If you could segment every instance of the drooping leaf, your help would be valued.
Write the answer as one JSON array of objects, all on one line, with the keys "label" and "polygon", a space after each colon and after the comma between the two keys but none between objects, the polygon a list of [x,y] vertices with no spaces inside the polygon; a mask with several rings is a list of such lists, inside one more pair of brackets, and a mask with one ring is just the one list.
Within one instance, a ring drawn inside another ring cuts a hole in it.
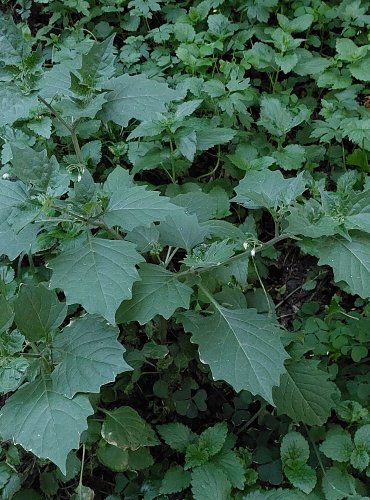
[{"label": "drooping leaf", "polygon": [[16,258],[23,252],[27,252],[31,249],[32,245],[35,241],[41,225],[35,224],[29,224],[18,232],[15,231],[7,221],[0,225],[0,254],[6,255],[12,262]]},{"label": "drooping leaf", "polygon": [[6,180],[0,180],[0,212],[1,222],[8,218],[14,208],[19,207],[28,199],[28,195],[25,186],[22,182],[13,182]]},{"label": "drooping leaf", "polygon": [[149,226],[150,223],[163,220],[177,210],[180,210],[176,206],[169,202],[168,198],[160,196],[157,191],[148,191],[142,186],[135,186],[117,190],[112,195],[104,217],[105,222],[110,226],[116,225],[127,231],[133,230],[135,228],[141,226]]},{"label": "drooping leaf", "polygon": [[282,376],[279,387],[273,388],[273,396],[278,412],[286,414],[295,422],[303,422],[309,425],[321,425],[325,423],[329,416],[332,408],[334,404],[332,396],[336,389],[333,383],[328,381],[328,374],[318,368],[318,361],[314,360],[303,359],[297,362],[291,362],[287,364],[286,371]]},{"label": "drooping leaf", "polygon": [[21,286],[18,295],[14,301],[15,319],[17,326],[27,339],[33,342],[45,338],[60,326],[64,319],[67,313],[67,308],[66,304],[59,301],[55,291],[49,290],[42,284],[34,285],[25,284]]},{"label": "drooping leaf", "polygon": [[136,450],[144,446],[153,446],[159,443],[158,439],[152,428],[140,416],[133,408],[127,406],[123,406],[115,410],[107,412],[102,428],[102,436],[108,443],[123,449]]},{"label": "drooping leaf", "polygon": [[33,108],[37,106],[38,102],[36,94],[32,93],[27,95],[23,94],[12,82],[1,82],[0,99],[0,127],[7,125],[12,125],[16,120],[27,118]]},{"label": "drooping leaf", "polygon": [[165,104],[177,98],[177,93],[169,88],[167,84],[153,80],[149,80],[145,75],[140,75],[130,76],[125,74],[110,80],[105,86],[110,92],[106,95],[107,102],[103,108],[103,119],[106,121],[112,121],[123,127],[126,127],[130,119],[147,120],[155,117],[155,113],[165,111]]},{"label": "drooping leaf", "polygon": [[370,298],[370,238],[368,234],[355,231],[351,236],[351,241],[339,236],[334,236],[317,240],[304,246],[305,250],[319,257],[319,265],[330,265],[333,269],[335,282],[344,281],[348,286],[351,293],[356,294],[363,298]]},{"label": "drooping leaf", "polygon": [[193,319],[191,330],[193,334],[192,341],[198,344],[201,362],[209,364],[214,380],[222,379],[226,381],[237,391],[244,389],[260,395],[268,401],[272,403],[272,387],[279,385],[280,377],[284,372],[284,361],[288,356],[281,343],[279,326],[265,316],[259,314],[253,309],[227,309],[219,305],[213,315],[205,318],[199,315]]},{"label": "drooping leaf", "polygon": [[201,244],[193,249],[192,253],[181,261],[189,267],[196,269],[201,268],[211,267],[220,265],[227,261],[230,257],[234,255],[234,246],[230,244],[226,241],[214,242],[209,245],[205,244]]},{"label": "drooping leaf", "polygon": [[205,237],[207,234],[207,229],[201,226],[198,221],[196,215],[187,215],[185,212],[179,211],[167,216],[165,221],[161,222],[158,227],[160,234],[160,242],[166,245],[170,245],[174,247],[184,248],[189,251],[198,244],[204,241]]},{"label": "drooping leaf", "polygon": [[126,299],[130,299],[132,295],[132,284],[140,278],[135,266],[144,259],[137,253],[133,244],[125,241],[107,240],[99,238],[84,237],[76,241],[72,246],[57,257],[48,263],[53,272],[50,282],[50,287],[63,289],[68,304],[79,303],[91,314],[99,314],[115,325],[115,314],[121,302]]},{"label": "drooping leaf", "polygon": [[123,360],[124,349],[117,339],[119,329],[109,325],[101,318],[87,315],[72,322],[57,335],[52,345],[54,356],[54,360],[57,364],[51,376],[54,389],[71,399],[77,392],[99,392],[100,387],[106,383],[113,382],[117,374],[133,369]]},{"label": "drooping leaf", "polygon": [[300,195],[305,191],[305,183],[302,173],[295,177],[287,179],[283,177],[280,171],[274,171],[265,170],[261,171],[254,171],[248,172],[235,189],[237,196],[231,200],[239,203],[248,208],[255,208],[264,207],[270,209],[275,209],[279,206],[284,205],[289,205]]},{"label": "drooping leaf", "polygon": [[92,414],[93,410],[87,396],[83,394],[76,395],[73,399],[69,399],[53,388],[53,383],[49,379],[40,378],[24,385],[6,401],[0,412],[0,434],[4,440],[11,440],[41,458],[49,459],[59,467],[62,473],[66,474],[66,462],[68,453],[73,449],[78,447],[81,432],[87,428],[87,417]]},{"label": "drooping leaf", "polygon": [[139,275],[141,280],[134,284],[133,289],[133,298],[128,301],[124,301],[119,308],[116,315],[116,319],[118,323],[124,322],[137,321],[142,325],[147,323],[158,314],[167,319],[171,317],[177,308],[182,307],[188,310],[192,289],[188,286],[178,281],[174,274],[160,266],[151,264],[143,264],[140,268]]},{"label": "drooping leaf", "polygon": [[27,370],[29,366],[28,360],[23,357],[5,356],[1,356],[0,361],[0,393],[7,393],[16,390],[24,378]]}]

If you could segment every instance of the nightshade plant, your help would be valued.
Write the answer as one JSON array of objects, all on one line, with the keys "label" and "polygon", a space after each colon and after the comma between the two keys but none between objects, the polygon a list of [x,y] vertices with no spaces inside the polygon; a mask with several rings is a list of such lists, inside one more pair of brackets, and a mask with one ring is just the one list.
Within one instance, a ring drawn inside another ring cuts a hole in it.
[{"label": "nightshade plant", "polygon": [[169,498],[270,500],[368,499],[370,471],[369,360],[370,237],[369,114],[370,47],[368,2],[357,0],[337,2],[262,0],[209,0],[186,2],[154,0],[24,0],[5,5],[0,18],[0,124],[1,150],[0,209],[0,391],[3,397],[0,413],[0,498],[44,498]]}]

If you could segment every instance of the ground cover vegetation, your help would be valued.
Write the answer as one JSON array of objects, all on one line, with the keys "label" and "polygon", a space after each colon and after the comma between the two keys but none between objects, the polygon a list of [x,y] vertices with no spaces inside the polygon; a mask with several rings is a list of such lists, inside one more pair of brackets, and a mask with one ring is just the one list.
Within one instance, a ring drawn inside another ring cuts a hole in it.
[{"label": "ground cover vegetation", "polygon": [[145,0],[23,0],[1,2],[0,29],[0,342],[0,495],[2,499],[73,498],[77,499],[314,500],[369,499],[370,481],[369,347],[370,343],[370,51],[368,2],[359,0],[330,1],[224,0],[183,1]]}]

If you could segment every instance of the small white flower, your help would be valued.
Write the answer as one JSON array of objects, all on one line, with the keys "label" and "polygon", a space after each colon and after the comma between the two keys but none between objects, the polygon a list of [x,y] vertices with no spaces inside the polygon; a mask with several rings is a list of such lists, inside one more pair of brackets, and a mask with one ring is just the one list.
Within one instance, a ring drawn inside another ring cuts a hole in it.
[{"label": "small white flower", "polygon": [[254,259],[256,252],[255,248],[254,247],[251,251],[251,257],[253,257]]},{"label": "small white flower", "polygon": [[2,179],[6,180],[10,178],[10,174],[9,173],[5,173],[2,175]]},{"label": "small white flower", "polygon": [[243,244],[243,247],[246,251],[248,249],[249,245],[249,244],[246,240]]}]

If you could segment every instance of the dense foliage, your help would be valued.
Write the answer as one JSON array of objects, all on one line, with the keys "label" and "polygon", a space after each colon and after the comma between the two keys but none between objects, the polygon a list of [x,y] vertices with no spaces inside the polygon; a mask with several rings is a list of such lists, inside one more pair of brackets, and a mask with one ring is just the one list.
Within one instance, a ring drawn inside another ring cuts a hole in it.
[{"label": "dense foliage", "polygon": [[24,0],[1,3],[0,28],[0,258],[0,437],[0,498],[33,500],[41,498],[114,499],[320,500],[369,499],[370,483],[370,174],[370,43],[368,1],[268,0]]}]

